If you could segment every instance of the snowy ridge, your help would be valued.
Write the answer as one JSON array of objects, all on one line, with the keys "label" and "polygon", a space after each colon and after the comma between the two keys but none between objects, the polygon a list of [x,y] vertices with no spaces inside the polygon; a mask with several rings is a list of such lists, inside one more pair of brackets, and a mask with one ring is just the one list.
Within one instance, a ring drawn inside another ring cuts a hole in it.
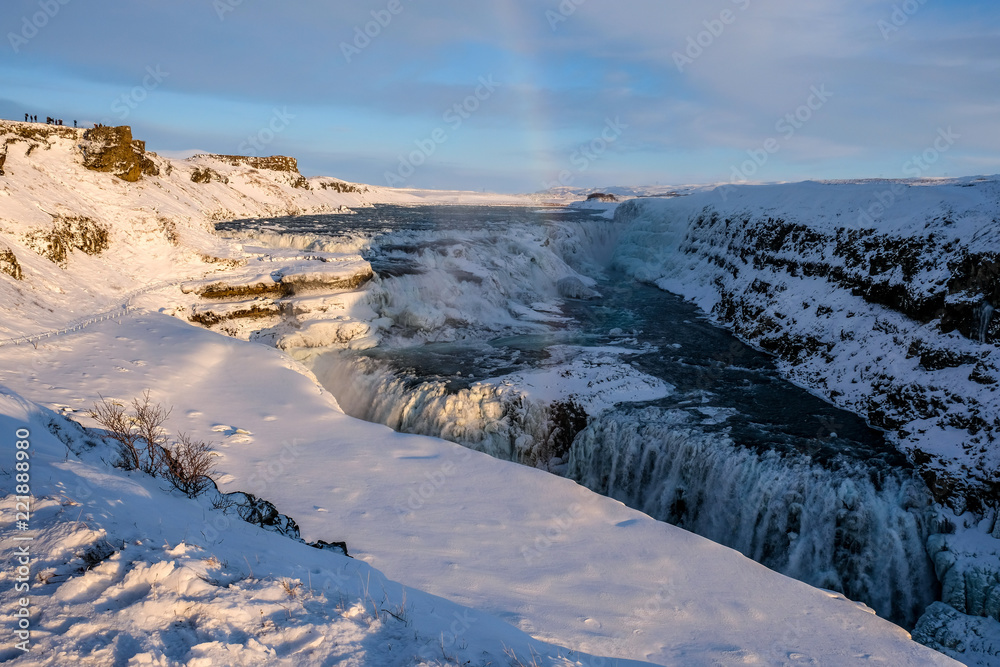
[{"label": "snowy ridge", "polygon": [[[211,222],[228,219],[339,212],[344,207],[367,207],[374,203],[421,204],[463,200],[489,204],[533,204],[530,198],[511,195],[403,190],[350,184],[324,177],[304,179],[308,187],[295,187],[296,177],[289,173],[248,167],[204,155],[177,161],[146,153],[160,174],[148,175],[133,183],[83,167],[83,130],[0,120],[0,152],[5,153],[4,176],[0,178],[0,254],[11,250],[27,281],[47,285],[31,299],[5,293],[2,306],[21,313],[22,317],[0,321],[0,337],[9,338],[62,327],[74,320],[76,307],[92,314],[124,299],[126,292],[163,281],[166,275],[180,280],[194,278],[225,266],[225,261],[242,256],[239,248],[215,236]],[[64,271],[52,271],[52,263],[36,254],[29,242],[31,235],[46,232],[58,221],[69,216],[100,222],[110,233],[108,250],[93,255],[73,249],[67,261],[87,273],[88,281],[77,281]],[[197,172],[210,168],[218,177],[202,183],[191,179]]]},{"label": "snowy ridge", "polygon": [[36,343],[44,339],[62,335],[80,330],[90,325],[113,319],[118,319],[127,315],[135,310],[132,301],[137,297],[155,291],[179,285],[181,281],[172,281],[151,285],[133,290],[127,294],[124,300],[120,305],[99,313],[81,318],[60,328],[34,334],[5,339],[0,339],[0,346]]},{"label": "snowy ridge", "polygon": [[[266,498],[297,521],[305,539],[346,539],[353,555],[407,586],[410,600],[418,589],[449,598],[481,614],[501,617],[536,637],[592,654],[669,664],[702,659],[729,664],[786,662],[789,655],[812,656],[829,664],[857,664],[859,655],[900,664],[950,664],[947,659],[911,642],[904,631],[849,602],[770,571],[728,549],[659,522],[550,474],[507,463],[437,439],[402,435],[343,415],[332,398],[280,352],[195,328],[175,318],[149,313],[116,323],[108,322],[39,345],[2,348],[3,381],[77,416],[100,395],[125,398],[149,386],[155,399],[174,408],[171,427],[216,440],[222,491],[244,490]],[[126,525],[130,534],[150,534],[160,543],[160,514],[97,497],[72,497],[93,517],[92,530]],[[217,549],[201,535],[205,509],[196,503],[197,516],[179,523],[185,532],[167,539],[171,548],[183,541],[204,561]],[[235,567],[247,553],[256,578],[264,578],[251,554],[271,546],[236,541],[233,555],[218,555]],[[123,485],[102,461],[95,485],[116,497]],[[279,568],[269,590],[282,601],[280,578],[298,579],[307,590],[309,575]],[[225,641],[252,651],[261,638],[235,633]],[[60,483],[38,478],[36,495],[55,495]],[[156,480],[148,480],[149,503],[164,506]],[[192,650],[205,640],[196,633],[171,651]],[[89,614],[98,628],[113,622],[110,610]],[[472,665],[485,647],[469,638]],[[157,657],[167,649],[145,643],[142,649]],[[573,664],[603,664],[565,653]],[[56,449],[50,460],[62,465],[66,450]],[[322,553],[275,536],[304,553]],[[229,526],[217,537],[228,550]],[[302,559],[280,556],[284,564]]]}]

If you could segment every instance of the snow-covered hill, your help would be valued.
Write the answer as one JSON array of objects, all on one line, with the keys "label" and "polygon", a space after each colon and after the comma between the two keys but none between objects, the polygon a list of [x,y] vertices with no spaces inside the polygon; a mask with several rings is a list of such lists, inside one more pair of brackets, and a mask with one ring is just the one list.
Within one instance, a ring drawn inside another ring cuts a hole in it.
[{"label": "snow-covered hill", "polygon": [[[212,220],[338,210],[379,201],[411,202],[453,201],[468,196],[377,190],[346,192],[336,179],[309,179],[307,190],[296,175],[203,156],[179,162],[144,153],[144,146],[123,145],[106,173],[83,166],[97,153],[82,132],[3,122],[4,174],[0,181],[0,427],[3,440],[0,482],[4,500],[0,602],[5,610],[19,607],[16,536],[33,536],[29,567],[32,652],[24,656],[11,642],[0,656],[17,664],[415,664],[628,665],[630,660],[667,664],[860,664],[954,664],[853,602],[769,571],[731,550],[664,524],[559,477],[494,459],[439,439],[404,435],[348,417],[308,372],[283,352],[191,325],[189,316],[226,316],[216,311],[182,311],[202,294],[293,300],[291,310],[343,309],[359,323],[365,320],[352,297],[369,269],[352,253],[271,252],[224,240],[211,232]],[[94,427],[86,413],[101,396],[127,400],[145,391],[172,411],[168,426],[214,442],[220,490],[254,493],[297,521],[305,540],[347,541],[355,561],[258,528],[212,506],[208,497],[192,501],[166,489],[163,480],[113,469],[114,454],[65,419]],[[27,531],[17,531],[16,433],[28,429],[33,510]],[[130,154],[143,156],[138,181],[125,181],[113,172]],[[296,285],[323,283],[319,304],[294,303]],[[480,203],[513,203],[516,199],[479,196]]]}]

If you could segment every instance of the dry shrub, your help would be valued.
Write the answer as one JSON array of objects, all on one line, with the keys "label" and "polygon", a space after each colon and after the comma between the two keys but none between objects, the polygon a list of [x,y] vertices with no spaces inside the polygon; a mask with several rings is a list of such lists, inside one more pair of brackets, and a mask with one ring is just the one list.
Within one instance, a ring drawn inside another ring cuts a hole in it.
[{"label": "dry shrub", "polygon": [[210,474],[215,470],[210,444],[193,438],[184,433],[178,434],[174,442],[169,442],[163,426],[170,414],[171,410],[151,401],[149,390],[145,390],[141,398],[135,398],[129,406],[117,401],[101,398],[89,415],[106,430],[105,439],[113,441],[117,444],[120,459],[117,465],[125,470],[140,470],[148,474],[165,478],[176,488],[193,499],[214,484]]},{"label": "dry shrub", "polygon": [[209,444],[203,441],[193,439],[185,433],[179,433],[176,441],[172,447],[164,450],[163,476],[179,490],[192,498],[199,495],[213,484],[211,476],[214,469],[213,455]]}]

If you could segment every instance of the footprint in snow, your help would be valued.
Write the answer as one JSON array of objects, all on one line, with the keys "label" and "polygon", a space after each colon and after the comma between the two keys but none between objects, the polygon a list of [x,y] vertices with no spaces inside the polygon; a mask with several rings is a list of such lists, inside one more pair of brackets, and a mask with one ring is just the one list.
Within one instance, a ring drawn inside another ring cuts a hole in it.
[{"label": "footprint in snow", "polygon": [[232,426],[220,424],[216,424],[211,430],[224,435],[229,438],[232,438],[234,442],[250,442],[250,436],[254,435],[250,431]]}]

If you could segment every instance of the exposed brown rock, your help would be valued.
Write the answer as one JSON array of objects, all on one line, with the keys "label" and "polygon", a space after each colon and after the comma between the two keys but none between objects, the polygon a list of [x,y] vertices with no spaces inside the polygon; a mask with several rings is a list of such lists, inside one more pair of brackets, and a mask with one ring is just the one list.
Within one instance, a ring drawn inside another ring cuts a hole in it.
[{"label": "exposed brown rock", "polygon": [[228,183],[228,178],[223,176],[213,169],[205,167],[207,168],[195,168],[190,177],[192,182],[199,183],[210,183],[212,180],[223,183]]},{"label": "exposed brown rock", "polygon": [[359,193],[368,192],[367,188],[362,189],[355,185],[349,183],[338,181],[319,181],[319,187],[325,190],[329,189],[341,193]]},{"label": "exposed brown rock", "polygon": [[144,141],[133,140],[130,126],[107,127],[103,126],[84,131],[83,140],[84,166],[95,171],[112,173],[126,182],[136,182],[144,175],[158,175],[159,171],[156,165],[146,154]]},{"label": "exposed brown rock", "polygon": [[23,280],[23,275],[21,267],[14,253],[9,248],[0,249],[0,272],[7,274],[16,280]]},{"label": "exposed brown rock", "polygon": [[209,157],[234,166],[238,166],[243,165],[258,169],[293,173],[298,174],[297,160],[294,158],[280,155],[263,157],[232,155],[207,154],[199,157]]},{"label": "exposed brown rock", "polygon": [[98,255],[110,246],[109,230],[90,218],[79,216],[57,217],[52,228],[31,230],[25,237],[25,244],[39,254],[57,264],[64,266],[71,251],[76,249],[91,255]]},{"label": "exposed brown rock", "polygon": [[209,327],[224,321],[238,319],[259,319],[281,315],[281,307],[273,302],[261,302],[249,305],[245,308],[226,313],[218,313],[210,311],[196,313],[188,317],[190,321]]}]

